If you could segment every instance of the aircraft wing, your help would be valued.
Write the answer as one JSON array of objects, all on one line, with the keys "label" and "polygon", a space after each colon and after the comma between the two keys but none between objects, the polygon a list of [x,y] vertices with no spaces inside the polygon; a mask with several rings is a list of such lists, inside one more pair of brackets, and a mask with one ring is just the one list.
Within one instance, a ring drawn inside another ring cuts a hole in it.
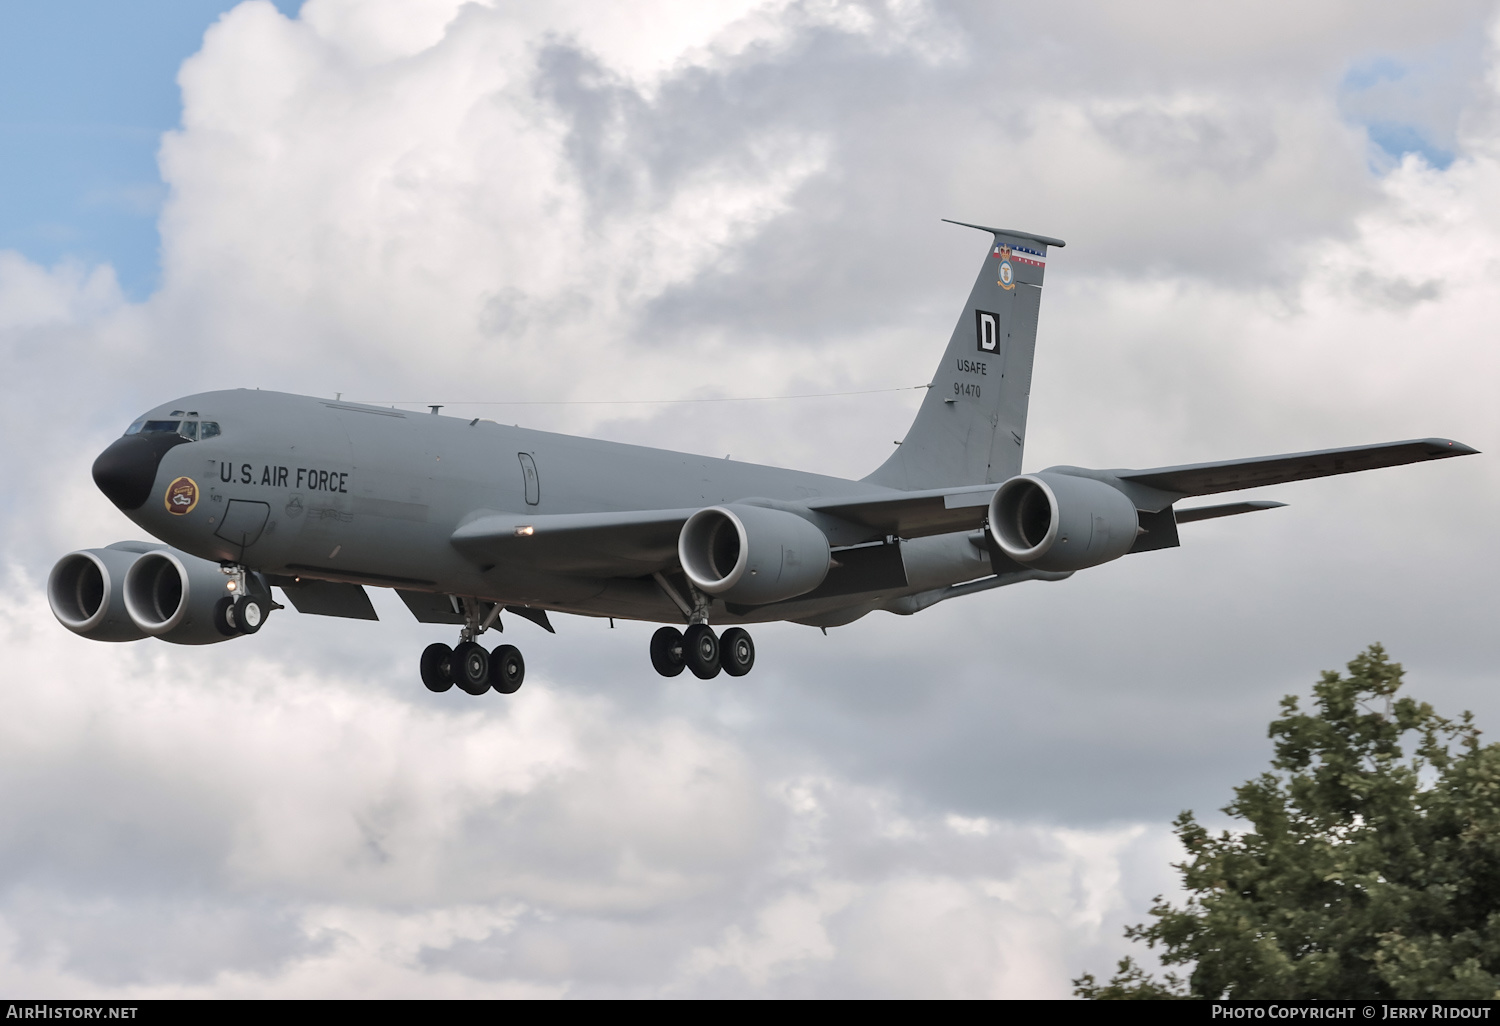
[{"label": "aircraft wing", "polygon": [[1473,448],[1449,439],[1429,438],[1272,456],[1139,470],[1115,470],[1107,473],[1123,482],[1140,485],[1180,497],[1206,495],[1477,453]]},{"label": "aircraft wing", "polygon": [[453,545],[476,561],[501,562],[564,574],[592,576],[643,576],[676,563],[678,536],[685,521],[697,508],[684,509],[537,515],[504,513],[481,516],[457,529],[450,538]]},{"label": "aircraft wing", "polygon": [[[699,507],[678,509],[537,515],[497,513],[480,516],[455,530],[450,539],[453,545],[476,562],[504,563],[557,573],[585,576],[641,576],[676,565],[678,536],[684,523]],[[848,544],[879,539],[891,534],[914,537],[981,527],[994,484],[916,492],[884,491],[868,497],[814,500],[804,505],[811,514],[831,516],[844,523],[831,525],[836,544]]]},{"label": "aircraft wing", "polygon": [[[1278,484],[1476,453],[1476,449],[1449,439],[1431,438],[1217,462],[1135,470],[1085,471],[1072,467],[1050,468],[1058,472],[1080,474],[1112,481],[1132,496],[1140,508],[1154,512],[1182,498]],[[865,497],[811,500],[807,505],[809,509],[864,527],[876,536],[893,535],[910,538],[977,528],[983,525],[988,503],[998,484],[888,493]],[[1237,504],[1234,513],[1267,506]],[[1205,519],[1210,514],[1200,514],[1189,519]],[[1212,516],[1230,515],[1222,510]]]},{"label": "aircraft wing", "polygon": [[[483,515],[455,530],[451,542],[476,562],[506,563],[557,573],[592,576],[642,576],[675,565],[679,531],[697,508],[539,515],[500,513]],[[1270,485],[1477,453],[1475,449],[1453,440],[1433,438],[1218,462],[1136,470],[1083,471],[1079,468],[1052,468],[1054,472],[1084,474],[1116,483],[1146,511],[1161,509],[1182,498]],[[911,538],[982,528],[997,483],[916,491],[883,490],[859,496],[813,499],[802,504],[815,521],[828,516],[839,522],[829,533],[835,544],[852,544],[892,536]],[[1184,511],[1181,522],[1270,507],[1266,502]]]}]

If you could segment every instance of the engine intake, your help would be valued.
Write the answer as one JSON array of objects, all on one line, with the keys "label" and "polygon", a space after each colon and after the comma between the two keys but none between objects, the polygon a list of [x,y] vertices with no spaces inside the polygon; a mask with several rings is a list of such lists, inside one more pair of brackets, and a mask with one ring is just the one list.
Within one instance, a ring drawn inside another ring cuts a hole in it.
[{"label": "engine intake", "polygon": [[50,608],[60,623],[74,633],[97,641],[122,642],[138,640],[147,635],[130,620],[123,601],[123,584],[128,571],[141,554],[111,546],[103,549],[81,550],[64,555],[54,566],[47,581],[47,594]]},{"label": "engine intake", "polygon": [[[238,634],[225,620],[224,609],[234,597],[227,587],[228,580],[217,564],[173,549],[163,548],[140,556],[125,575],[123,594],[125,607],[133,624],[143,633],[176,644],[199,645],[220,642]],[[260,591],[267,590],[257,581]]]},{"label": "engine intake", "polygon": [[831,562],[829,540],[818,527],[792,512],[737,504],[701,509],[688,518],[679,536],[678,555],[687,579],[704,592],[743,605],[759,605],[795,597],[816,589],[827,575]]},{"label": "engine intake", "polygon": [[1073,571],[1095,566],[1120,557],[1131,549],[1139,532],[1138,515],[1132,500],[1117,489],[1096,479],[1045,472],[1014,477],[1001,484],[989,504],[989,530],[1000,549],[1014,561],[1045,571]]}]

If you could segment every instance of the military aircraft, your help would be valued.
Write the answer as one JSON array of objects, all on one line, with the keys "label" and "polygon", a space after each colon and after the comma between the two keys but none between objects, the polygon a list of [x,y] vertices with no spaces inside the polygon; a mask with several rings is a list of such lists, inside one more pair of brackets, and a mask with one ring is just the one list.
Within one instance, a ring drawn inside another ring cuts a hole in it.
[{"label": "military aircraft", "polygon": [[188,395],[145,413],[96,459],[91,473],[102,493],[157,542],[124,542],[62,556],[48,577],[48,602],[60,623],[88,639],[208,644],[256,633],[274,609],[273,586],[302,613],[376,620],[366,586],[393,588],[420,622],[458,625],[458,645],[432,644],[420,656],[420,678],[430,690],[514,693],[525,679],[525,660],[512,644],[488,650],[477,641],[509,612],[551,631],[549,611],[665,623],[650,640],[650,661],[660,674],[745,675],[755,663],[755,645],[743,625],[782,619],[828,629],[878,610],[909,615],[947,599],[1032,580],[1055,581],[1122,556],[1179,545],[1179,525],[1285,505],[1263,499],[1177,509],[1186,498],[1475,453],[1471,447],[1441,437],[1166,468],[1097,470],[1068,466],[1021,472],[1041,290],[1048,253],[1063,241],[1020,231],[965,225],[991,234],[993,241],[913,425],[889,458],[868,477],[852,480],[458,418],[330,399],[244,389]]}]

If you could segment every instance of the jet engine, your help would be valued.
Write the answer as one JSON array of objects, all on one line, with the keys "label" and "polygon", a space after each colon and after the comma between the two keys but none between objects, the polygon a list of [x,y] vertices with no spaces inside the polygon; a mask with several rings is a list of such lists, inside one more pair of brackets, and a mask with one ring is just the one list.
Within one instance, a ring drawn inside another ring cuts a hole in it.
[{"label": "jet engine", "polygon": [[700,509],[686,521],[679,536],[678,555],[687,579],[704,592],[741,605],[759,605],[787,599],[815,590],[827,575],[831,562],[828,538],[818,527],[795,514],[781,510],[737,504]]},{"label": "jet engine", "polygon": [[123,587],[128,570],[144,551],[150,551],[154,546],[126,542],[100,549],[74,551],[64,556],[54,565],[47,582],[47,593],[50,607],[58,621],[75,633],[93,640],[113,642],[134,641],[147,636],[130,618],[124,604]]},{"label": "jet engine", "polygon": [[1132,548],[1140,529],[1134,502],[1119,490],[1099,480],[1047,472],[1014,477],[1001,484],[989,504],[989,530],[1002,552],[1017,562],[1044,571],[1076,571],[1119,558]]},{"label": "jet engine", "polygon": [[[217,564],[171,548],[162,548],[140,555],[126,573],[123,588],[124,605],[132,622],[143,633],[171,643],[193,645],[217,643],[240,634],[226,613],[236,596],[229,588],[230,581]],[[251,592],[270,593],[263,583],[250,574]]]}]

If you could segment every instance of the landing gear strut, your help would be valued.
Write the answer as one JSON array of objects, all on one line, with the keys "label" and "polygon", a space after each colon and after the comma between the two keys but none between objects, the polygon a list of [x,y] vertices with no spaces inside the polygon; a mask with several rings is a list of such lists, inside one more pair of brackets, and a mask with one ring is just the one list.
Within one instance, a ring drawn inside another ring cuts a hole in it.
[{"label": "landing gear strut", "polygon": [[227,636],[257,633],[271,610],[284,608],[272,600],[263,580],[247,571],[243,566],[236,564],[221,564],[220,571],[226,575],[226,596],[217,602],[214,611],[215,624],[220,632]]},{"label": "landing gear strut", "polygon": [[501,645],[489,652],[474,639],[497,623],[501,607],[499,603],[481,603],[476,599],[453,599],[465,619],[458,644],[452,648],[442,643],[430,644],[422,653],[420,670],[423,683],[431,691],[441,693],[456,685],[468,694],[479,696],[492,689],[502,694],[513,694],[521,687],[525,676],[525,663],[518,649],[511,645]]}]

